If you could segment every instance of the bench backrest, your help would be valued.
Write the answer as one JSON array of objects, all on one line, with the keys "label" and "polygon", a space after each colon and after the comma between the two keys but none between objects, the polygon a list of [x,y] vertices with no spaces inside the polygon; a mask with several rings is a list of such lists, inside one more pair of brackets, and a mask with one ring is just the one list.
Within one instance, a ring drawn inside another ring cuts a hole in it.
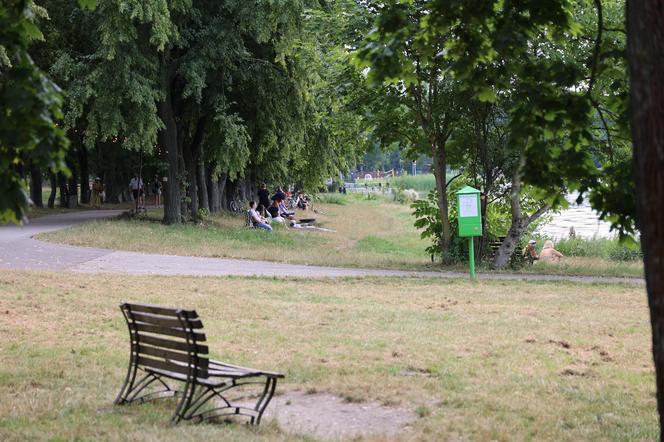
[{"label": "bench backrest", "polygon": [[123,302],[120,306],[128,325],[131,343],[131,353],[132,363],[140,366],[168,371],[192,378],[208,378],[208,347],[203,344],[207,339],[202,331],[203,325],[195,310]]}]

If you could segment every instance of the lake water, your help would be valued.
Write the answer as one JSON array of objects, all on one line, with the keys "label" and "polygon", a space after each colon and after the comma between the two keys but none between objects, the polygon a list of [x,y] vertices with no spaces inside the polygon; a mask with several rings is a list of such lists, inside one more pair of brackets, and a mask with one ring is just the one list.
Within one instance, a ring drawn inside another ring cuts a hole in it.
[{"label": "lake water", "polygon": [[556,239],[567,238],[569,234],[570,227],[574,227],[577,237],[581,237],[589,239],[594,238],[611,238],[617,236],[617,231],[610,232],[610,223],[599,220],[597,212],[593,210],[586,199],[581,205],[575,203],[578,194],[574,193],[567,196],[567,199],[570,204],[569,208],[553,214],[553,218],[550,223],[540,227],[537,231],[539,234]]},{"label": "lake water", "polygon": [[[535,233],[554,239],[568,238],[570,227],[574,227],[577,236],[588,239],[597,238],[612,238],[617,236],[617,232],[610,232],[610,223],[599,220],[597,212],[592,209],[587,199],[581,204],[576,204],[575,200],[578,196],[578,193],[571,193],[566,198],[570,204],[569,208],[553,214],[551,222],[540,227]],[[387,189],[369,185],[365,188],[362,184],[346,183],[348,192],[360,192],[381,193]],[[419,192],[419,198],[426,198],[427,192]]]}]

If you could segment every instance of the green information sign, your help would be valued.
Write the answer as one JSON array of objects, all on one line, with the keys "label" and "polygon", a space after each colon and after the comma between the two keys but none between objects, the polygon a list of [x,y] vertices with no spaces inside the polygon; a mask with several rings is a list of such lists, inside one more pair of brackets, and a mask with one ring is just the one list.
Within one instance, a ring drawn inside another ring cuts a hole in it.
[{"label": "green information sign", "polygon": [[472,278],[475,278],[474,259],[474,246],[473,237],[482,235],[482,225],[480,203],[480,191],[469,186],[468,185],[456,192],[457,200],[459,237],[469,237],[469,250],[470,272]]}]

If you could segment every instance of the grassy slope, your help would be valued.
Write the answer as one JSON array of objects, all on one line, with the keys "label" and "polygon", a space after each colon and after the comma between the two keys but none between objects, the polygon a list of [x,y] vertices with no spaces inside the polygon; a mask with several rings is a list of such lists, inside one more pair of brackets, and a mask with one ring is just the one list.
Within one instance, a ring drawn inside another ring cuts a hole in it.
[{"label": "grassy slope", "polygon": [[[383,199],[367,200],[358,195],[348,196],[333,195],[323,200],[333,203],[317,205],[325,214],[297,212],[302,217],[316,217],[319,224],[336,232],[318,232],[280,228],[272,235],[244,227],[244,217],[221,216],[211,217],[206,225],[165,226],[156,221],[107,221],[93,223],[66,230],[40,235],[42,239],[76,245],[155,253],[198,256],[243,258],[316,265],[419,270],[440,269],[440,265],[433,265],[424,250],[429,242],[420,238],[419,233],[413,226],[413,219],[409,206],[390,203]],[[577,275],[624,276],[643,276],[643,267],[640,261],[624,262],[588,257],[566,257],[561,265],[547,265],[539,262],[521,272]],[[466,270],[466,265],[457,265],[450,270]]]},{"label": "grassy slope", "polygon": [[417,440],[654,440],[658,433],[647,307],[641,286],[551,284],[500,282],[472,284],[468,282],[406,279],[361,279],[304,281],[232,278],[172,278],[8,272],[0,272],[0,396],[0,440],[48,439],[169,440],[214,438],[218,440],[292,440],[272,423],[254,433],[242,426],[207,425],[170,427],[167,422],[174,403],[114,407],[112,403],[125,375],[128,348],[126,328],[117,306],[122,299],[194,307],[202,314],[214,356],[234,362],[283,371],[288,376],[280,391],[315,389],[335,393],[354,401],[375,400],[416,410],[420,416],[409,436]]},{"label": "grassy slope", "polygon": [[298,211],[299,217],[315,217],[319,226],[335,230],[335,232],[324,232],[278,228],[270,235],[258,230],[244,228],[244,217],[223,216],[211,217],[207,225],[164,226],[157,222],[133,221],[103,221],[40,236],[50,241],[79,245],[147,252],[186,255],[260,259],[283,262],[338,266],[417,269],[427,265],[429,258],[424,249],[427,244],[412,227],[409,207],[375,200],[359,201],[349,196],[344,199],[347,204],[323,204],[316,206],[323,210],[324,214]]}]

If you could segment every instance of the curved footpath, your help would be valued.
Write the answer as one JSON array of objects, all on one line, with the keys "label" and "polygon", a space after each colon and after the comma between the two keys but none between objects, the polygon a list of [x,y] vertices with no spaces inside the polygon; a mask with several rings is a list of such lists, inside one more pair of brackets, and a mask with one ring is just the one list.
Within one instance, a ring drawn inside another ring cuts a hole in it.
[{"label": "curved footpath", "polygon": [[[459,272],[407,271],[329,267],[287,264],[263,261],[149,254],[55,244],[36,240],[31,237],[40,233],[62,229],[82,223],[117,216],[123,212],[119,210],[101,210],[97,211],[82,211],[48,216],[36,219],[24,226],[0,226],[0,269],[61,271],[91,273],[120,273],[133,274],[199,276],[264,276],[313,278],[334,277],[389,276],[439,278],[468,278],[468,274]],[[541,275],[531,274],[481,274],[478,278],[486,280],[522,280],[567,281],[585,283],[599,282],[644,284],[644,280],[640,278]]]}]

